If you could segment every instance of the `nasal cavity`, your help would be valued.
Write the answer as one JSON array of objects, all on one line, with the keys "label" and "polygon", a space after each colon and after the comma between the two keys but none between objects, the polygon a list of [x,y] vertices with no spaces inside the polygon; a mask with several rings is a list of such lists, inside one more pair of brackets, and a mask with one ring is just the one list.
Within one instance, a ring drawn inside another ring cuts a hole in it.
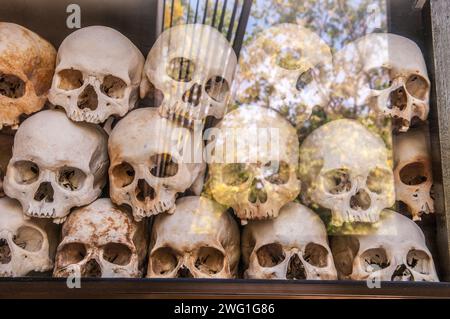
[{"label": "nasal cavity", "polygon": [[11,251],[9,246],[6,240],[4,239],[0,239],[0,264],[7,264],[11,262]]},{"label": "nasal cavity", "polygon": [[359,190],[356,194],[351,197],[350,202],[350,207],[354,210],[366,210],[370,208],[371,204],[371,200],[369,195],[366,191],[362,189],[363,190]]},{"label": "nasal cavity", "polygon": [[177,273],[177,278],[194,278],[190,270],[185,266],[181,266],[183,267],[180,267]]},{"label": "nasal cavity", "polygon": [[391,281],[414,281],[414,278],[411,272],[407,267],[407,266],[403,264],[398,266],[397,266],[391,278]]},{"label": "nasal cavity", "polygon": [[303,264],[297,254],[296,254],[290,258],[287,271],[286,278],[286,279],[293,280],[306,280],[306,272]]},{"label": "nasal cavity", "polygon": [[263,204],[267,201],[268,197],[263,183],[261,180],[257,178],[253,180],[248,198],[249,201],[254,204],[258,202],[259,200],[259,203]]},{"label": "nasal cavity", "polygon": [[85,264],[81,272],[83,278],[84,277],[89,277],[98,278],[102,277],[102,273],[101,268],[97,261],[95,259],[91,259]]},{"label": "nasal cavity", "polygon": [[138,200],[143,202],[148,198],[150,199],[148,200],[152,200],[156,197],[156,193],[154,189],[143,179],[139,179],[136,189],[137,198]]},{"label": "nasal cavity", "polygon": [[78,99],[77,105],[79,109],[85,109],[96,110],[98,106],[98,97],[96,92],[94,88],[90,85],[88,85],[79,96]]},{"label": "nasal cavity", "polygon": [[54,190],[50,182],[43,182],[45,183],[41,183],[39,187],[34,196],[34,200],[39,201],[39,202],[44,201],[49,203],[53,202],[54,198]]},{"label": "nasal cavity", "polygon": [[198,84],[194,84],[189,90],[184,93],[182,98],[183,102],[188,103],[194,106],[198,106],[200,103],[201,98],[202,94],[202,86]]},{"label": "nasal cavity", "polygon": [[407,98],[406,91],[404,87],[401,87],[391,92],[390,95],[388,102],[388,108],[390,109],[397,108],[401,110],[402,111],[406,108],[407,104]]}]

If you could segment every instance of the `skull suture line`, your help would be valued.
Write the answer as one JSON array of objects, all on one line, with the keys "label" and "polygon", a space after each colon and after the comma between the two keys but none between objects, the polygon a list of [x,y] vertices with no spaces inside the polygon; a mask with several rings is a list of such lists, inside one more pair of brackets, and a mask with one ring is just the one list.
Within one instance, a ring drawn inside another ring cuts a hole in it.
[{"label": "skull suture line", "polygon": [[385,144],[380,137],[373,134],[356,121],[344,119],[334,121],[326,124],[312,132],[303,143],[300,149],[300,177],[306,188],[306,196],[315,203],[332,211],[332,224],[338,226],[345,222],[376,222],[382,209],[393,206],[395,201],[393,173],[388,161],[388,154]]},{"label": "skull suture line", "polygon": [[15,135],[13,156],[8,166],[6,177],[4,181],[4,191],[10,197],[19,200],[27,216],[42,218],[52,218],[55,223],[62,223],[73,207],[83,206],[92,202],[100,195],[102,188],[106,184],[108,166],[107,137],[101,128],[96,125],[87,123],[77,123],[70,121],[62,111],[48,110],[37,113],[23,122]]},{"label": "skull suture line", "polygon": [[133,219],[131,214],[112,204],[109,199],[100,199],[85,207],[74,210],[63,225],[62,234],[62,241],[58,247],[55,264],[54,277],[67,277],[71,275],[78,277],[100,277],[104,278],[121,277],[142,277],[147,249],[146,228],[144,223],[136,223]]},{"label": "skull suture line", "polygon": [[195,139],[191,130],[180,126],[160,116],[156,108],[144,108],[133,111],[118,123],[111,133],[109,143],[109,152],[111,159],[111,165],[109,170],[110,182],[110,193],[112,201],[120,205],[125,204],[131,206],[135,220],[139,221],[143,218],[165,212],[174,212],[176,195],[185,191],[204,175],[205,166],[202,156],[202,141]]},{"label": "skull suture line", "polygon": [[439,281],[436,272],[432,256],[426,245],[425,237],[420,228],[411,220],[393,211],[385,210],[381,215],[379,222],[372,224],[372,228],[364,228],[361,234],[350,236],[336,236],[332,241],[332,250],[338,274],[340,279],[394,281]]},{"label": "skull suture line", "polygon": [[223,207],[208,198],[191,196],[178,199],[174,215],[158,215],[155,219],[152,232],[152,239],[150,244],[149,263],[147,277],[154,278],[236,278],[240,254],[240,239],[239,228],[232,216]]},{"label": "skull suture line", "polygon": [[65,39],[59,48],[55,73],[49,95],[49,101],[53,104],[63,107],[70,118],[75,121],[84,121],[94,123],[101,123],[111,116],[123,117],[126,113],[135,107],[138,97],[144,58],[138,48],[128,39],[116,30],[102,26],[94,26],[84,28],[74,32]]},{"label": "skull suture line", "polygon": [[18,127],[20,114],[30,114],[39,111],[44,107],[51,84],[51,80],[53,75],[56,56],[56,51],[54,47],[36,34],[29,30],[16,24],[0,22],[0,129],[4,126]]},{"label": "skull suture line", "polygon": [[414,42],[406,38],[392,34],[375,33],[367,35],[349,44],[335,55],[336,85],[334,90],[345,99],[351,100],[356,106],[368,105],[379,114],[392,117],[394,121],[394,127],[402,132],[407,131],[415,118],[426,121],[429,111],[429,102],[430,84],[424,59],[420,49]]},{"label": "skull suture line", "polygon": [[237,58],[231,46],[224,36],[214,28],[206,25],[198,24],[187,24],[173,27],[162,33],[149,53],[144,68],[141,87],[141,99],[149,93],[151,85],[162,92],[164,96],[160,109],[160,114],[167,118],[179,118],[188,121],[187,125],[193,125],[195,121],[202,121],[208,116],[213,116],[218,119],[222,118],[230,97],[230,90],[237,62]]},{"label": "skull suture line", "polygon": [[235,213],[245,225],[246,220],[276,218],[281,207],[288,202],[294,200],[300,191],[300,182],[296,175],[298,164],[299,144],[295,128],[275,111],[270,109],[256,106],[243,106],[227,114],[218,127],[220,131],[214,141],[214,153],[212,162],[209,166],[210,171],[211,191],[216,201],[222,204],[233,208]]},{"label": "skull suture line", "polygon": [[276,219],[260,221],[251,221],[244,229],[242,239],[242,252],[246,269],[245,278],[262,279],[290,279],[327,280],[338,279],[327,237],[325,226],[319,217],[314,212],[298,203],[288,203],[281,209],[280,214]]},{"label": "skull suture line", "polygon": [[0,134],[0,197],[4,197],[3,186],[3,180],[6,174],[6,171],[8,163],[12,156],[12,149],[14,137],[12,135]]}]

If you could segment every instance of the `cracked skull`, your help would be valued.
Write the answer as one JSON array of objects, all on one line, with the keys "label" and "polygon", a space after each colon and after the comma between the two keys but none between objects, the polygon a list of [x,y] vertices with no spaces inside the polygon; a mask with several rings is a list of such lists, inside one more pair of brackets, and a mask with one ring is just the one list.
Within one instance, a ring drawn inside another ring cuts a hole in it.
[{"label": "cracked skull", "polygon": [[382,139],[369,131],[356,121],[344,119],[330,122],[313,131],[302,144],[300,151],[300,176],[306,187],[306,197],[314,203],[331,210],[332,216],[332,224],[338,226],[345,222],[368,222],[372,223],[377,221],[382,210],[393,205],[395,201],[393,172],[388,160],[388,152]]},{"label": "cracked skull", "polygon": [[107,144],[107,137],[100,127],[93,124],[83,123],[75,123],[69,120],[62,111],[48,110],[36,114],[24,121],[16,133],[14,143],[13,156],[8,166],[6,177],[4,181],[4,191],[10,197],[19,200],[22,205],[24,213],[28,216],[42,218],[52,218],[55,223],[62,223],[72,208],[89,204],[99,196],[107,178],[108,161]]},{"label": "cracked skull", "polygon": [[177,194],[183,192],[203,179],[205,167],[202,157],[202,141],[194,138],[193,133],[190,129],[182,127],[160,116],[156,108],[144,108],[133,111],[118,123],[111,133],[109,143],[109,152],[111,159],[111,165],[109,170],[110,182],[110,193],[112,201],[120,205],[125,204],[131,206],[135,220],[139,221],[143,218],[165,212],[173,212]]},{"label": "cracked skull", "polygon": [[16,129],[19,123],[19,117],[23,114],[30,114],[38,111],[43,108],[47,98],[47,93],[51,85],[51,81],[54,71],[54,67],[56,56],[56,50],[52,45],[31,31],[18,25],[10,23],[0,22],[0,129],[4,126],[10,126]]},{"label": "cracked skull", "polygon": [[75,31],[65,39],[59,48],[55,73],[49,95],[49,101],[53,104],[63,107],[70,118],[75,121],[84,121],[98,124],[106,121],[108,117],[113,116],[123,117],[128,111],[134,108],[138,98],[141,75],[144,63],[144,57],[137,47],[128,39],[116,30],[102,26],[92,26]]},{"label": "cracked skull", "polygon": [[216,29],[206,25],[198,24],[188,24],[173,27],[162,33],[150,52],[145,63],[141,88],[141,98],[145,97],[150,91],[152,87],[162,92],[164,96],[160,109],[160,114],[167,118],[180,118],[192,125],[194,121],[202,121],[208,116],[213,116],[218,119],[222,118],[230,97],[230,90],[237,62],[237,58],[231,46],[225,37]]},{"label": "cracked skull", "polygon": [[240,255],[240,235],[238,225],[232,217],[224,208],[215,202],[203,197],[190,196],[182,198],[177,201],[177,207],[173,215],[158,215],[155,220],[152,232],[152,238],[150,246],[149,261],[147,277],[154,278],[236,278]]},{"label": "cracked skull", "polygon": [[332,241],[332,250],[338,274],[340,279],[395,281],[439,281],[436,272],[432,256],[425,243],[425,237],[420,228],[408,218],[393,211],[384,210],[379,222],[364,230],[357,235],[351,236],[337,236]]},{"label": "cracked skull", "polygon": [[110,199],[102,198],[85,207],[77,209],[69,216],[62,228],[62,241],[58,246],[55,264],[54,277],[63,277],[73,276],[80,277],[122,278],[135,277],[142,277],[147,249],[145,223],[136,223],[133,219],[131,214],[111,203]]},{"label": "cracked skull", "polygon": [[273,110],[256,106],[243,106],[227,114],[220,124],[214,141],[212,162],[209,166],[211,191],[216,201],[223,205],[233,208],[236,215],[241,219],[245,225],[245,220],[273,218],[277,217],[280,207],[296,198],[300,191],[300,182],[296,175],[298,164],[299,144],[295,129],[289,122]]},{"label": "cracked skull", "polygon": [[6,174],[6,171],[8,163],[12,156],[12,149],[14,137],[10,135],[2,134],[0,134],[0,197],[3,197],[5,195],[3,191],[3,180]]}]

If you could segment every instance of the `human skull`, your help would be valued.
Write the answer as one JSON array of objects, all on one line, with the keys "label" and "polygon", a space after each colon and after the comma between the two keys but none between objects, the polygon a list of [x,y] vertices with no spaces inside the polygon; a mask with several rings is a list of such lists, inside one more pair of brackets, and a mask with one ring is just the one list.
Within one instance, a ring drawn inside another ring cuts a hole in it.
[{"label": "human skull", "polygon": [[412,130],[405,133],[395,136],[395,165],[394,174],[396,195],[396,199],[406,204],[415,221],[420,220],[423,213],[428,214],[434,212],[434,202],[431,196],[431,190],[433,183],[431,164],[429,138],[425,127]]},{"label": "human skull", "polygon": [[186,125],[192,126],[195,121],[202,121],[208,116],[213,116],[218,119],[223,118],[230,96],[230,90],[237,62],[237,57],[226,38],[216,29],[207,25],[199,24],[187,24],[173,27],[162,33],[148,55],[144,68],[141,86],[141,98],[145,97],[150,91],[151,87],[161,91],[164,95],[160,110],[162,116],[168,118],[181,118]]},{"label": "human skull", "polygon": [[12,135],[0,134],[0,197],[3,197],[5,195],[3,191],[3,180],[6,174],[6,169],[10,159],[11,159],[12,155],[12,149],[14,137]]},{"label": "human skull", "polygon": [[368,222],[372,223],[377,221],[380,213],[384,208],[390,207],[395,203],[394,181],[392,169],[388,161],[388,152],[382,139],[372,133],[363,126],[354,120],[343,119],[330,122],[313,131],[303,143],[300,149],[300,176],[306,187],[306,197],[314,203],[331,210],[332,216],[332,225],[339,226],[346,222]]},{"label": "human skull", "polygon": [[154,222],[151,239],[147,277],[154,278],[236,278],[240,255],[240,235],[238,226],[230,214],[222,207],[215,202],[204,197],[189,196],[177,200],[177,207],[174,215],[158,215]]},{"label": "human skull", "polygon": [[245,48],[239,63],[239,71],[237,72],[235,84],[237,101],[244,103],[255,103],[262,106],[268,106],[280,112],[287,112],[287,117],[295,123],[308,119],[314,107],[319,106],[323,108],[329,103],[329,96],[330,80],[332,76],[332,55],[329,47],[320,37],[308,29],[299,25],[286,23],[277,25],[265,30]]},{"label": "human skull", "polygon": [[406,217],[392,211],[386,210],[382,212],[380,220],[370,228],[366,228],[356,235],[348,236],[336,236],[332,241],[331,245],[336,267],[340,279],[392,281],[439,281],[436,272],[432,256],[426,245],[425,237],[420,228],[412,221]]},{"label": "human skull", "polygon": [[75,210],[68,218],[62,227],[62,241],[58,246],[55,263],[54,277],[63,277],[73,276],[80,277],[100,277],[104,278],[123,277],[142,277],[147,249],[146,228],[144,223],[136,223],[130,214],[121,208],[113,205],[109,199],[102,198],[87,206]]},{"label": "human skull", "polygon": [[27,275],[31,272],[44,272],[53,269],[53,260],[55,253],[58,236],[57,228],[51,223],[46,223],[46,221],[37,219],[25,219],[19,203],[12,199],[6,197],[0,199],[0,277],[22,277]]},{"label": "human skull", "polygon": [[175,201],[177,194],[185,191],[195,183],[204,173],[205,165],[203,161],[201,147],[202,141],[194,138],[193,133],[190,129],[182,127],[160,116],[156,108],[142,108],[131,112],[115,126],[110,136],[109,149],[111,164],[109,171],[110,181],[110,195],[113,202],[120,205],[125,204],[131,206],[135,220],[139,221],[143,218],[165,212],[172,213],[175,207]]},{"label": "human skull", "polygon": [[92,26],[75,31],[64,40],[59,48],[55,73],[49,95],[49,101],[53,104],[63,107],[70,118],[75,121],[84,121],[94,123],[101,123],[105,121],[111,116],[123,117],[128,111],[134,108],[138,98],[138,92],[144,61],[144,57],[137,47],[128,39],[116,30],[102,26]]},{"label": "human skull", "polygon": [[108,165],[107,140],[106,134],[97,125],[86,123],[77,123],[70,121],[62,111],[52,110],[45,110],[34,115],[23,122],[15,135],[13,157],[9,163],[4,183],[4,191],[10,197],[19,200],[26,215],[31,217],[50,218],[56,223],[62,223],[73,207],[83,206],[92,202],[100,195],[102,188],[106,182]]},{"label": "human skull", "polygon": [[373,33],[365,36],[347,45],[335,55],[336,85],[335,91],[339,92],[343,97],[352,99],[357,106],[368,105],[379,114],[392,117],[394,121],[394,127],[402,132],[407,131],[415,118],[423,121],[427,119],[429,111],[429,100],[430,84],[424,59],[421,50],[413,41],[397,35],[384,33]]},{"label": "human skull", "polygon": [[20,115],[33,113],[42,109],[46,101],[48,91],[51,85],[51,80],[53,75],[56,56],[56,50],[52,45],[31,31],[21,26],[12,23],[0,22],[0,129],[4,126],[18,127]]},{"label": "human skull", "polygon": [[244,227],[242,238],[242,249],[245,271],[244,277],[252,279],[265,279],[330,280],[337,279],[337,275],[328,241],[325,225],[315,213],[303,205],[291,202],[283,206],[278,217],[272,220],[252,221]]},{"label": "human skull", "polygon": [[270,109],[257,106],[243,106],[227,114],[220,124],[214,141],[212,161],[209,165],[211,193],[220,204],[233,208],[235,213],[245,225],[247,220],[273,218],[277,217],[280,209],[283,205],[295,199],[300,191],[300,182],[297,177],[299,144],[295,128],[275,111]]}]

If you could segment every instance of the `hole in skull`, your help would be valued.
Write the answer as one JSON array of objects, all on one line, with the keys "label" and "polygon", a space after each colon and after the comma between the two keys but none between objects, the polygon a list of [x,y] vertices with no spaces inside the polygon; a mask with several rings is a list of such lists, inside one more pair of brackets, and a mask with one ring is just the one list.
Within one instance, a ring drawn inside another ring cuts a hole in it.
[{"label": "hole in skull", "polygon": [[151,258],[151,263],[153,272],[158,275],[166,275],[170,273],[175,269],[178,264],[178,260],[177,255],[174,250],[169,247],[162,247],[153,252]]},{"label": "hole in skull", "polygon": [[8,74],[4,74],[0,72],[0,94],[9,98],[16,99],[22,97],[25,93],[25,86],[26,88],[25,82],[16,76]]},{"label": "hole in skull", "polygon": [[391,281],[414,281],[414,278],[411,272],[407,267],[407,266],[403,264],[398,266],[397,266],[393,274],[392,273]]},{"label": "hole in skull", "polygon": [[152,200],[156,197],[156,193],[154,189],[143,179],[139,179],[136,189],[136,197],[139,201],[143,202],[147,199]]},{"label": "hole in skull", "polygon": [[321,245],[313,243],[309,243],[306,247],[304,252],[303,259],[310,264],[316,267],[318,267],[322,268],[327,266],[328,262],[327,263],[328,255],[328,250],[324,247]]},{"label": "hole in skull", "polygon": [[206,93],[214,100],[217,102],[224,102],[227,96],[230,89],[229,86],[228,82],[223,77],[219,76],[215,76],[207,81],[205,88]]},{"label": "hole in skull", "polygon": [[298,78],[296,84],[296,89],[299,91],[301,91],[308,85],[312,82],[314,78],[313,75],[313,69],[308,69],[308,70],[302,73]]},{"label": "hole in skull", "polygon": [[199,105],[201,100],[202,94],[202,86],[196,83],[194,83],[191,88],[184,93],[182,98],[183,102],[188,103],[195,107]]},{"label": "hole in skull", "polygon": [[58,88],[64,90],[68,91],[73,90],[80,88],[83,84],[84,83],[83,78],[83,74],[79,70],[68,69],[58,72],[59,80]]},{"label": "hole in skull", "polygon": [[101,267],[95,259],[90,259],[82,268],[81,273],[82,277],[86,277],[99,278],[102,276]]},{"label": "hole in skull", "polygon": [[59,249],[58,256],[58,263],[59,263],[61,267],[66,267],[70,265],[79,263],[80,262],[85,259],[87,253],[85,245],[81,243],[68,243],[63,246],[63,247]]},{"label": "hole in skull", "polygon": [[289,166],[286,162],[282,161],[278,162],[279,161],[270,161],[264,165],[263,170],[264,179],[271,183],[271,184],[282,185],[280,184],[285,184],[289,181],[290,173]]},{"label": "hole in skull", "polygon": [[177,278],[193,278],[193,276],[190,270],[186,266],[182,265],[179,269],[177,273]]},{"label": "hole in skull", "polygon": [[278,55],[276,60],[276,64],[280,67],[289,70],[297,70],[301,68],[303,64],[303,61],[301,60],[302,56],[302,52],[298,49],[286,48],[282,48],[282,50]]},{"label": "hole in skull", "polygon": [[231,163],[225,165],[222,170],[222,178],[224,183],[231,186],[238,186],[244,183],[248,180],[250,175],[246,168],[246,165],[241,163]]},{"label": "hole in skull", "polygon": [[303,264],[297,254],[295,254],[290,258],[286,275],[286,279],[291,280],[304,280],[307,278],[304,265]]},{"label": "hole in skull", "polygon": [[85,173],[80,170],[80,169],[68,167],[64,167],[59,171],[58,176],[58,183],[64,188],[73,191],[75,191],[81,188],[82,188],[84,182],[86,178],[86,177]]},{"label": "hole in skull", "polygon": [[113,168],[112,173],[113,178],[113,182],[116,187],[121,188],[125,187],[129,185],[133,182],[135,175],[135,171],[133,167],[128,163],[127,162],[123,162]]},{"label": "hole in skull", "polygon": [[21,248],[27,251],[33,252],[37,252],[41,250],[43,245],[44,239],[41,233],[36,229],[28,226],[24,226],[19,228],[16,234],[13,238],[14,243]]},{"label": "hole in skull", "polygon": [[123,244],[119,243],[109,243],[104,247],[103,254],[103,258],[108,262],[117,265],[121,266],[125,266],[129,264],[131,260],[132,254],[132,253],[129,247]]},{"label": "hole in skull", "polygon": [[408,93],[414,97],[420,100],[425,100],[428,94],[429,90],[429,85],[427,80],[421,76],[416,74],[409,76],[405,86]]},{"label": "hole in skull", "polygon": [[0,239],[0,264],[7,264],[11,262],[11,251],[9,246],[6,240],[1,238]]},{"label": "hole in skull", "polygon": [[406,108],[407,104],[407,96],[404,87],[401,87],[391,92],[388,101],[388,105],[386,106],[390,109],[397,108],[401,111],[402,111]]},{"label": "hole in skull", "polygon": [[210,247],[201,247],[198,252],[196,261],[195,262],[195,267],[200,271],[209,275],[213,275],[219,273],[223,269],[224,265],[224,256],[222,252],[214,248]]},{"label": "hole in skull", "polygon": [[79,96],[78,99],[77,104],[78,108],[83,110],[84,109],[96,110],[98,106],[98,97],[96,92],[94,88],[90,85],[88,85]]},{"label": "hole in skull", "polygon": [[367,186],[371,192],[373,192],[377,194],[380,194],[391,186],[393,181],[391,172],[385,169],[380,168],[376,168],[372,170],[371,170],[367,178]]},{"label": "hole in skull", "polygon": [[285,254],[281,245],[277,243],[273,243],[262,246],[256,252],[259,265],[262,267],[268,268],[276,266],[283,262],[285,259]]},{"label": "hole in skull", "polygon": [[352,186],[350,178],[350,174],[349,170],[344,168],[334,169],[327,172],[323,175],[324,187],[327,192],[333,194],[341,194],[350,191]]},{"label": "hole in skull", "polygon": [[357,191],[355,195],[353,195],[350,199],[350,207],[354,210],[365,210],[369,209],[371,205],[371,202],[370,195],[363,189]]},{"label": "hole in skull", "polygon": [[370,273],[373,272],[383,269],[387,268],[390,264],[385,250],[384,248],[372,248],[365,251],[365,252],[361,254],[361,259],[364,261],[365,271]]},{"label": "hole in skull", "polygon": [[188,82],[192,81],[193,75],[195,71],[195,66],[194,62],[188,59],[181,57],[176,57],[171,60],[167,66],[166,71],[169,77],[176,81],[183,82]]},{"label": "hole in skull", "polygon": [[101,91],[106,95],[111,98],[118,99],[120,99],[124,97],[125,90],[127,87],[126,83],[123,80],[112,75],[109,75],[105,77],[101,86]]},{"label": "hole in skull", "polygon": [[54,191],[52,186],[50,182],[44,182],[40,184],[40,185],[34,196],[34,200],[41,202],[42,201],[49,203],[53,202]]},{"label": "hole in skull", "polygon": [[255,204],[258,200],[261,204],[263,204],[267,201],[268,197],[267,193],[264,186],[263,181],[257,178],[255,178],[252,183],[249,195],[248,194],[248,199],[251,203]]},{"label": "hole in skull", "polygon": [[415,162],[406,165],[401,169],[399,173],[400,179],[405,185],[419,185],[426,182],[427,180],[427,175],[425,170],[425,166],[423,163],[419,162]]},{"label": "hole in skull", "polygon": [[31,184],[37,181],[37,180],[39,176],[39,170],[38,166],[34,163],[30,161],[19,161],[14,163],[14,175],[15,181],[19,184]]},{"label": "hole in skull", "polygon": [[429,256],[425,251],[413,249],[408,252],[407,257],[407,265],[412,269],[417,272],[421,274],[429,274],[430,257]]},{"label": "hole in skull", "polygon": [[178,171],[178,164],[175,162],[173,157],[169,154],[158,154],[150,157],[150,159],[153,164],[152,169],[151,167],[150,172],[154,177],[164,178],[171,177],[176,175]]},{"label": "hole in skull", "polygon": [[385,67],[380,67],[378,68],[374,68],[368,71],[367,76],[370,89],[375,90],[384,90],[388,88],[392,85],[392,82],[390,74],[390,69]]}]

